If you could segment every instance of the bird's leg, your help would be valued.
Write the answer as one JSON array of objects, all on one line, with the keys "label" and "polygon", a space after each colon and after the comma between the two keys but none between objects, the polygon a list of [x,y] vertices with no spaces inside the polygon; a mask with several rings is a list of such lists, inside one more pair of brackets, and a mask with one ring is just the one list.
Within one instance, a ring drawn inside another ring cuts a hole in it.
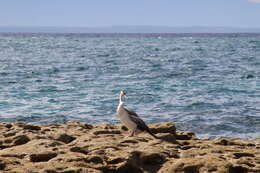
[{"label": "bird's leg", "polygon": [[129,133],[128,137],[133,137],[135,134],[137,127],[135,127],[135,128],[131,130],[130,135]]},{"label": "bird's leg", "polygon": [[130,137],[134,136],[135,130],[134,128],[133,131],[132,129],[129,135],[129,137]]},{"label": "bird's leg", "polygon": [[134,132],[134,136],[138,135],[138,134],[142,132],[136,128]]}]

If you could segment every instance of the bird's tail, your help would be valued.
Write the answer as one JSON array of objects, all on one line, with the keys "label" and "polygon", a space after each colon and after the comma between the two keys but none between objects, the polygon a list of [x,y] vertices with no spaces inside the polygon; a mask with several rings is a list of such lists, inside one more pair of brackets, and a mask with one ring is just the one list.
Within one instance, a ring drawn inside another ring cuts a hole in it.
[{"label": "bird's tail", "polygon": [[145,130],[147,131],[147,132],[156,139],[159,139],[159,137],[152,133],[150,129],[149,128]]}]

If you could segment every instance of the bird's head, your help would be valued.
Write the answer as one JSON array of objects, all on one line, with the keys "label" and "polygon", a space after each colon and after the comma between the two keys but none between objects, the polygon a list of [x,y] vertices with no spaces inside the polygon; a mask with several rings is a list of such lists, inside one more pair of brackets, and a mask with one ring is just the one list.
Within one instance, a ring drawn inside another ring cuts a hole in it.
[{"label": "bird's head", "polygon": [[126,97],[126,91],[125,90],[121,90],[120,95],[121,98]]}]

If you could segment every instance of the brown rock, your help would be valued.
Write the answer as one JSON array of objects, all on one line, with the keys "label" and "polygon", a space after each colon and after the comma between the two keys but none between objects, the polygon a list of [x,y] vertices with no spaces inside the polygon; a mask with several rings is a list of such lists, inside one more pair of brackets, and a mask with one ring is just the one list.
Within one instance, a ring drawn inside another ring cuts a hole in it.
[{"label": "brown rock", "polygon": [[116,164],[121,163],[125,161],[125,159],[120,157],[115,157],[113,158],[109,158],[105,161],[109,164]]},{"label": "brown rock", "polygon": [[87,160],[87,162],[91,162],[95,164],[102,164],[103,163],[103,159],[99,156],[90,156]]},{"label": "brown rock", "polygon": [[43,170],[43,173],[57,173],[57,171],[53,169],[47,169]]},{"label": "brown rock", "polygon": [[35,125],[27,124],[23,126],[23,129],[30,130],[37,130],[35,131],[41,130],[41,127]]},{"label": "brown rock", "polygon": [[234,154],[236,158],[247,157],[254,157],[254,154],[250,153],[238,152],[240,153],[234,153]]},{"label": "brown rock", "polygon": [[216,139],[215,143],[214,141],[215,144],[227,146],[228,145],[235,145],[235,143],[231,141],[229,140],[231,139],[224,139],[220,138],[222,139]]},{"label": "brown rock", "polygon": [[140,158],[142,162],[142,164],[147,165],[153,165],[160,164],[164,163],[166,159],[165,156],[159,153],[144,153],[140,155]]},{"label": "brown rock", "polygon": [[71,142],[76,139],[76,138],[65,133],[61,134],[59,134],[56,138],[56,140],[63,142],[67,144]]},{"label": "brown rock", "polygon": [[12,132],[4,133],[3,135],[4,137],[8,137],[15,136],[17,132],[15,131],[16,132]]},{"label": "brown rock", "polygon": [[39,130],[26,129],[27,123],[12,123],[12,127],[6,128],[6,123],[0,123],[0,170],[12,173],[25,173],[29,172],[50,173],[74,172],[85,173],[128,173],[191,173],[195,172],[202,173],[230,173],[239,172],[256,173],[260,172],[260,141],[253,140],[226,138],[214,139],[199,139],[191,132],[175,131],[175,126],[171,123],[161,123],[149,125],[153,131],[160,138],[155,140],[146,133],[142,133],[132,137],[126,137],[130,133],[122,129],[122,125],[103,124],[99,125],[91,125],[85,128],[85,123],[75,122],[70,122],[66,124],[61,124],[57,123],[53,124],[33,125],[42,128]]},{"label": "brown rock", "polygon": [[149,126],[152,132],[155,133],[167,133],[176,134],[176,128],[174,124],[169,122],[164,122],[166,123],[151,124]]},{"label": "brown rock", "polygon": [[196,138],[194,133],[189,131],[184,131],[182,132],[178,132],[176,138],[178,140],[189,140],[193,138]]},{"label": "brown rock", "polygon": [[81,153],[84,154],[88,154],[89,153],[87,149],[80,147],[72,147],[70,150],[70,151],[75,152]]},{"label": "brown rock", "polygon": [[6,124],[5,126],[6,128],[10,128],[14,126],[11,124]]},{"label": "brown rock", "polygon": [[164,141],[166,141],[172,143],[176,143],[176,136],[170,133],[167,133],[160,135],[159,138],[160,139]]},{"label": "brown rock", "polygon": [[25,154],[3,154],[1,155],[0,156],[3,157],[12,157],[22,159],[27,155]]},{"label": "brown rock", "polygon": [[241,166],[230,166],[228,170],[228,173],[247,173],[248,171],[249,170],[245,167]]},{"label": "brown rock", "polygon": [[6,166],[6,164],[0,160],[0,170],[4,170]]},{"label": "brown rock", "polygon": [[21,145],[25,144],[30,141],[30,138],[28,136],[24,135],[19,135],[21,136],[16,136],[14,139],[14,145]]},{"label": "brown rock", "polygon": [[104,134],[120,134],[122,133],[118,130],[96,130],[98,131],[94,131],[93,134],[97,135]]},{"label": "brown rock", "polygon": [[126,162],[119,167],[118,168],[118,169],[113,172],[124,173],[143,173],[143,170],[137,166],[131,163],[127,162]]},{"label": "brown rock", "polygon": [[93,129],[93,125],[89,124],[85,124],[81,127],[84,127],[86,129]]},{"label": "brown rock", "polygon": [[46,162],[53,158],[57,156],[57,153],[51,152],[43,152],[45,153],[31,154],[30,157],[30,161],[33,162]]}]

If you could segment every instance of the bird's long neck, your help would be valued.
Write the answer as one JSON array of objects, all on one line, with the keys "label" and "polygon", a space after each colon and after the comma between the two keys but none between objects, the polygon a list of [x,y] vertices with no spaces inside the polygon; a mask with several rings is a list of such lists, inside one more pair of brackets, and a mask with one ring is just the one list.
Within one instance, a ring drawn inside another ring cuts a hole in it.
[{"label": "bird's long neck", "polygon": [[124,101],[123,103],[123,95],[120,94],[119,99],[119,105],[123,105]]}]

